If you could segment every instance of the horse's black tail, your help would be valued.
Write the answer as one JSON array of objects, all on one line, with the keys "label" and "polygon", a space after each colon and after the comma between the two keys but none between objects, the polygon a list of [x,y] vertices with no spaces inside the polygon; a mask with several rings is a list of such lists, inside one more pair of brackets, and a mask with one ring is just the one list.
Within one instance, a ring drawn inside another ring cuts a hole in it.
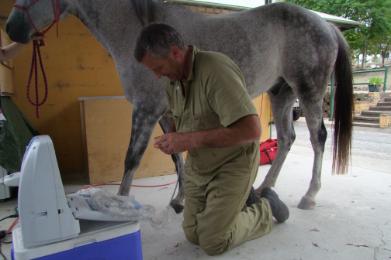
[{"label": "horse's black tail", "polygon": [[333,151],[333,173],[342,174],[346,173],[350,161],[351,151],[352,125],[352,119],[354,106],[353,101],[353,93],[352,70],[349,49],[349,47],[342,34],[338,29],[333,26],[336,32],[338,40],[338,53],[335,65],[335,71],[336,87],[334,99],[334,128]]}]

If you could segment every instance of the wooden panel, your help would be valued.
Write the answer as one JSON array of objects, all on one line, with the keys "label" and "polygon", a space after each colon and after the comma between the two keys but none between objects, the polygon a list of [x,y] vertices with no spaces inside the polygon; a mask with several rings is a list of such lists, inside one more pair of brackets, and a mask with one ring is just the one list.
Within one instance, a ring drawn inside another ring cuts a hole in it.
[{"label": "wooden panel", "polygon": [[[89,179],[91,184],[107,183],[113,181],[121,181],[124,168],[124,160],[130,137],[132,106],[122,97],[114,97],[112,98],[92,98],[82,99],[82,119],[84,127],[86,148],[88,163]],[[137,178],[164,175],[174,173],[175,167],[170,156],[166,155],[153,147],[152,142],[150,142],[144,155],[135,177]],[[156,136],[162,135],[159,125],[154,129],[151,140]]]},{"label": "wooden panel", "polygon": [[[0,93],[3,94],[12,94],[13,92],[13,83],[12,76],[13,78],[12,72],[13,71],[8,68],[13,66],[11,61],[5,61],[3,62],[8,67],[4,67],[1,63],[0,65]],[[10,41],[3,30],[0,29],[1,44],[4,46],[10,43]]]},{"label": "wooden panel", "polygon": [[261,124],[262,134],[261,132],[261,137],[260,141],[263,141],[269,138],[270,138],[270,123],[272,116],[271,108],[271,104],[269,98],[269,96],[265,93],[253,99],[253,103],[256,108],[260,118]]}]

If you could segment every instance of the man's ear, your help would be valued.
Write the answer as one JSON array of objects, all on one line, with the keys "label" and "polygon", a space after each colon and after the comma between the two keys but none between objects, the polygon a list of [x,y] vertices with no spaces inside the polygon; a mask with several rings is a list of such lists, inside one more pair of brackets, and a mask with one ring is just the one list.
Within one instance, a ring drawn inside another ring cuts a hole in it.
[{"label": "man's ear", "polygon": [[183,50],[174,45],[173,44],[170,48],[170,53],[171,57],[177,61],[181,61],[182,60],[184,56],[183,54]]}]

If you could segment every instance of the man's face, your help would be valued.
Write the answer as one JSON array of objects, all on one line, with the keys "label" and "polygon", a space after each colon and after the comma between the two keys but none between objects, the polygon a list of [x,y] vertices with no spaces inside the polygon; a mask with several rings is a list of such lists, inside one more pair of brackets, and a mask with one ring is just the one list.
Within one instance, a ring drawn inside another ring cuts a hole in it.
[{"label": "man's face", "polygon": [[154,72],[154,73],[159,79],[162,75],[172,80],[181,80],[183,76],[183,60],[181,59],[181,55],[178,55],[177,51],[181,51],[176,49],[171,49],[170,53],[165,57],[158,57],[151,55],[148,51],[142,60],[141,63]]}]

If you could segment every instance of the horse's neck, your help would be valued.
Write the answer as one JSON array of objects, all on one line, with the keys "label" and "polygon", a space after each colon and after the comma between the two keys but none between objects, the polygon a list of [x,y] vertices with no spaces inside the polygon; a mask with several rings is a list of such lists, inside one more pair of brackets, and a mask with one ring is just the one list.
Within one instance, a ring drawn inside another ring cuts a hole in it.
[{"label": "horse's neck", "polygon": [[141,28],[141,25],[132,9],[131,2],[130,0],[116,0],[114,5],[113,1],[101,0],[67,0],[71,3],[72,7],[70,12],[81,20],[83,23],[97,39],[112,55],[119,57],[127,55],[132,51],[135,38],[138,32]]}]

